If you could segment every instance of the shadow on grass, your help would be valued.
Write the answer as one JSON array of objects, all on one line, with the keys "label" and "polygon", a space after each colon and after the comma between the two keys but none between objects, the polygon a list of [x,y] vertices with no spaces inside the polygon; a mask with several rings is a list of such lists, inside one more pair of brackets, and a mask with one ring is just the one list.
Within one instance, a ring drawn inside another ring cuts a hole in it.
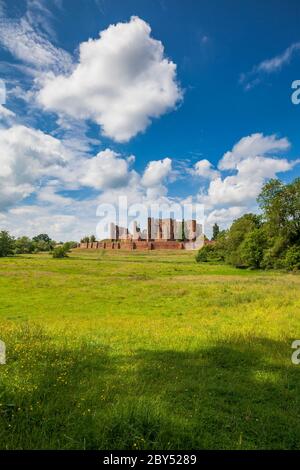
[{"label": "shadow on grass", "polygon": [[30,344],[29,350],[19,350],[17,345],[23,342],[18,337],[11,346],[12,352],[5,374],[1,377],[0,392],[0,436],[1,448],[116,449],[271,449],[299,449],[300,423],[300,369],[290,363],[291,341],[279,342],[261,338],[252,338],[248,342],[238,339],[185,352],[170,350],[139,350],[127,357],[97,343],[58,344],[42,332],[27,338]]},{"label": "shadow on grass", "polygon": [[159,437],[166,445],[172,434],[172,440],[179,448],[250,449],[272,448],[291,449],[300,448],[300,368],[291,363],[291,346],[292,340],[284,342],[275,341],[265,338],[252,338],[247,342],[237,339],[190,352],[167,351],[139,351],[136,358],[139,364],[138,381],[147,385],[143,390],[143,397],[156,398],[163,407],[166,416],[172,420],[172,425]]}]

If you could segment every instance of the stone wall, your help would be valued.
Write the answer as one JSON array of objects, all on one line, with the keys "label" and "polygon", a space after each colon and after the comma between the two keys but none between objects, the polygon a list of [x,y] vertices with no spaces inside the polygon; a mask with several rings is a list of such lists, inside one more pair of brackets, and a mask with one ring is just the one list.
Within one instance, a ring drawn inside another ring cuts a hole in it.
[{"label": "stone wall", "polygon": [[103,242],[85,243],[81,243],[77,248],[84,249],[95,249],[118,250],[129,250],[127,251],[135,250],[139,251],[158,250],[170,249],[177,250],[184,249],[184,242],[172,241],[161,240],[147,241],[139,240],[131,241],[127,240],[125,241],[111,241]]}]

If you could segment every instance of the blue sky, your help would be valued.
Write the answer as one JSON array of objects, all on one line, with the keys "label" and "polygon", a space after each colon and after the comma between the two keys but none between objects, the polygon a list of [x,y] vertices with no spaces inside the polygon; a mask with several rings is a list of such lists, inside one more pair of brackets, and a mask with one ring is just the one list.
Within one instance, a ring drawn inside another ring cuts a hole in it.
[{"label": "blue sky", "polygon": [[57,239],[79,238],[86,233],[95,232],[97,204],[104,202],[115,202],[118,194],[127,195],[130,202],[184,201],[193,200],[204,204],[207,217],[206,232],[215,221],[225,227],[245,212],[257,210],[255,199],[266,179],[276,176],[287,182],[299,175],[300,141],[300,107],[291,102],[291,83],[299,78],[300,50],[300,3],[296,1],[248,1],[104,0],[0,0],[0,77],[6,85],[6,101],[0,109],[0,225],[16,234],[46,232]]}]

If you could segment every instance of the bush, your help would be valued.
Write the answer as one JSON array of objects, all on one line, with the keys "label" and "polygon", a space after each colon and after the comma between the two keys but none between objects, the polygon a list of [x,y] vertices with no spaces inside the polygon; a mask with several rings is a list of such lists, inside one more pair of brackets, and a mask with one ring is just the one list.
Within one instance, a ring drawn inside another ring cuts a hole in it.
[{"label": "bush", "polygon": [[66,244],[55,247],[52,254],[53,258],[64,258],[68,257],[68,252],[70,251],[70,247],[69,243],[64,243]]},{"label": "bush", "polygon": [[294,245],[287,250],[285,255],[284,262],[285,267],[290,270],[299,270],[300,268],[300,246],[298,245]]},{"label": "bush", "polygon": [[209,245],[205,245],[199,250],[195,256],[196,261],[199,262],[206,262],[208,261],[209,253],[209,249],[208,251]]},{"label": "bush", "polygon": [[199,262],[218,262],[223,260],[222,257],[219,252],[218,249],[217,245],[213,244],[207,244],[202,247],[198,252],[195,257],[196,261]]}]

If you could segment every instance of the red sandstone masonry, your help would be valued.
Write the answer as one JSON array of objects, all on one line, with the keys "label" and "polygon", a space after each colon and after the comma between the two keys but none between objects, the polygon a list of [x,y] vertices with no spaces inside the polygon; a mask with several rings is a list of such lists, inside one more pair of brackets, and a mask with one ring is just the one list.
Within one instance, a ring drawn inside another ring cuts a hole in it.
[{"label": "red sandstone masonry", "polygon": [[154,241],[153,244],[153,249],[183,249],[184,247],[183,243],[182,242],[170,241]]},{"label": "red sandstone masonry", "polygon": [[184,249],[184,245],[182,242],[174,241],[142,241],[144,240],[137,241],[123,240],[125,241],[111,242],[102,242],[84,243],[80,243],[79,248],[84,249],[96,249],[119,250],[125,250],[129,251],[134,250],[142,251],[153,250],[159,250],[168,249],[179,250]]}]

